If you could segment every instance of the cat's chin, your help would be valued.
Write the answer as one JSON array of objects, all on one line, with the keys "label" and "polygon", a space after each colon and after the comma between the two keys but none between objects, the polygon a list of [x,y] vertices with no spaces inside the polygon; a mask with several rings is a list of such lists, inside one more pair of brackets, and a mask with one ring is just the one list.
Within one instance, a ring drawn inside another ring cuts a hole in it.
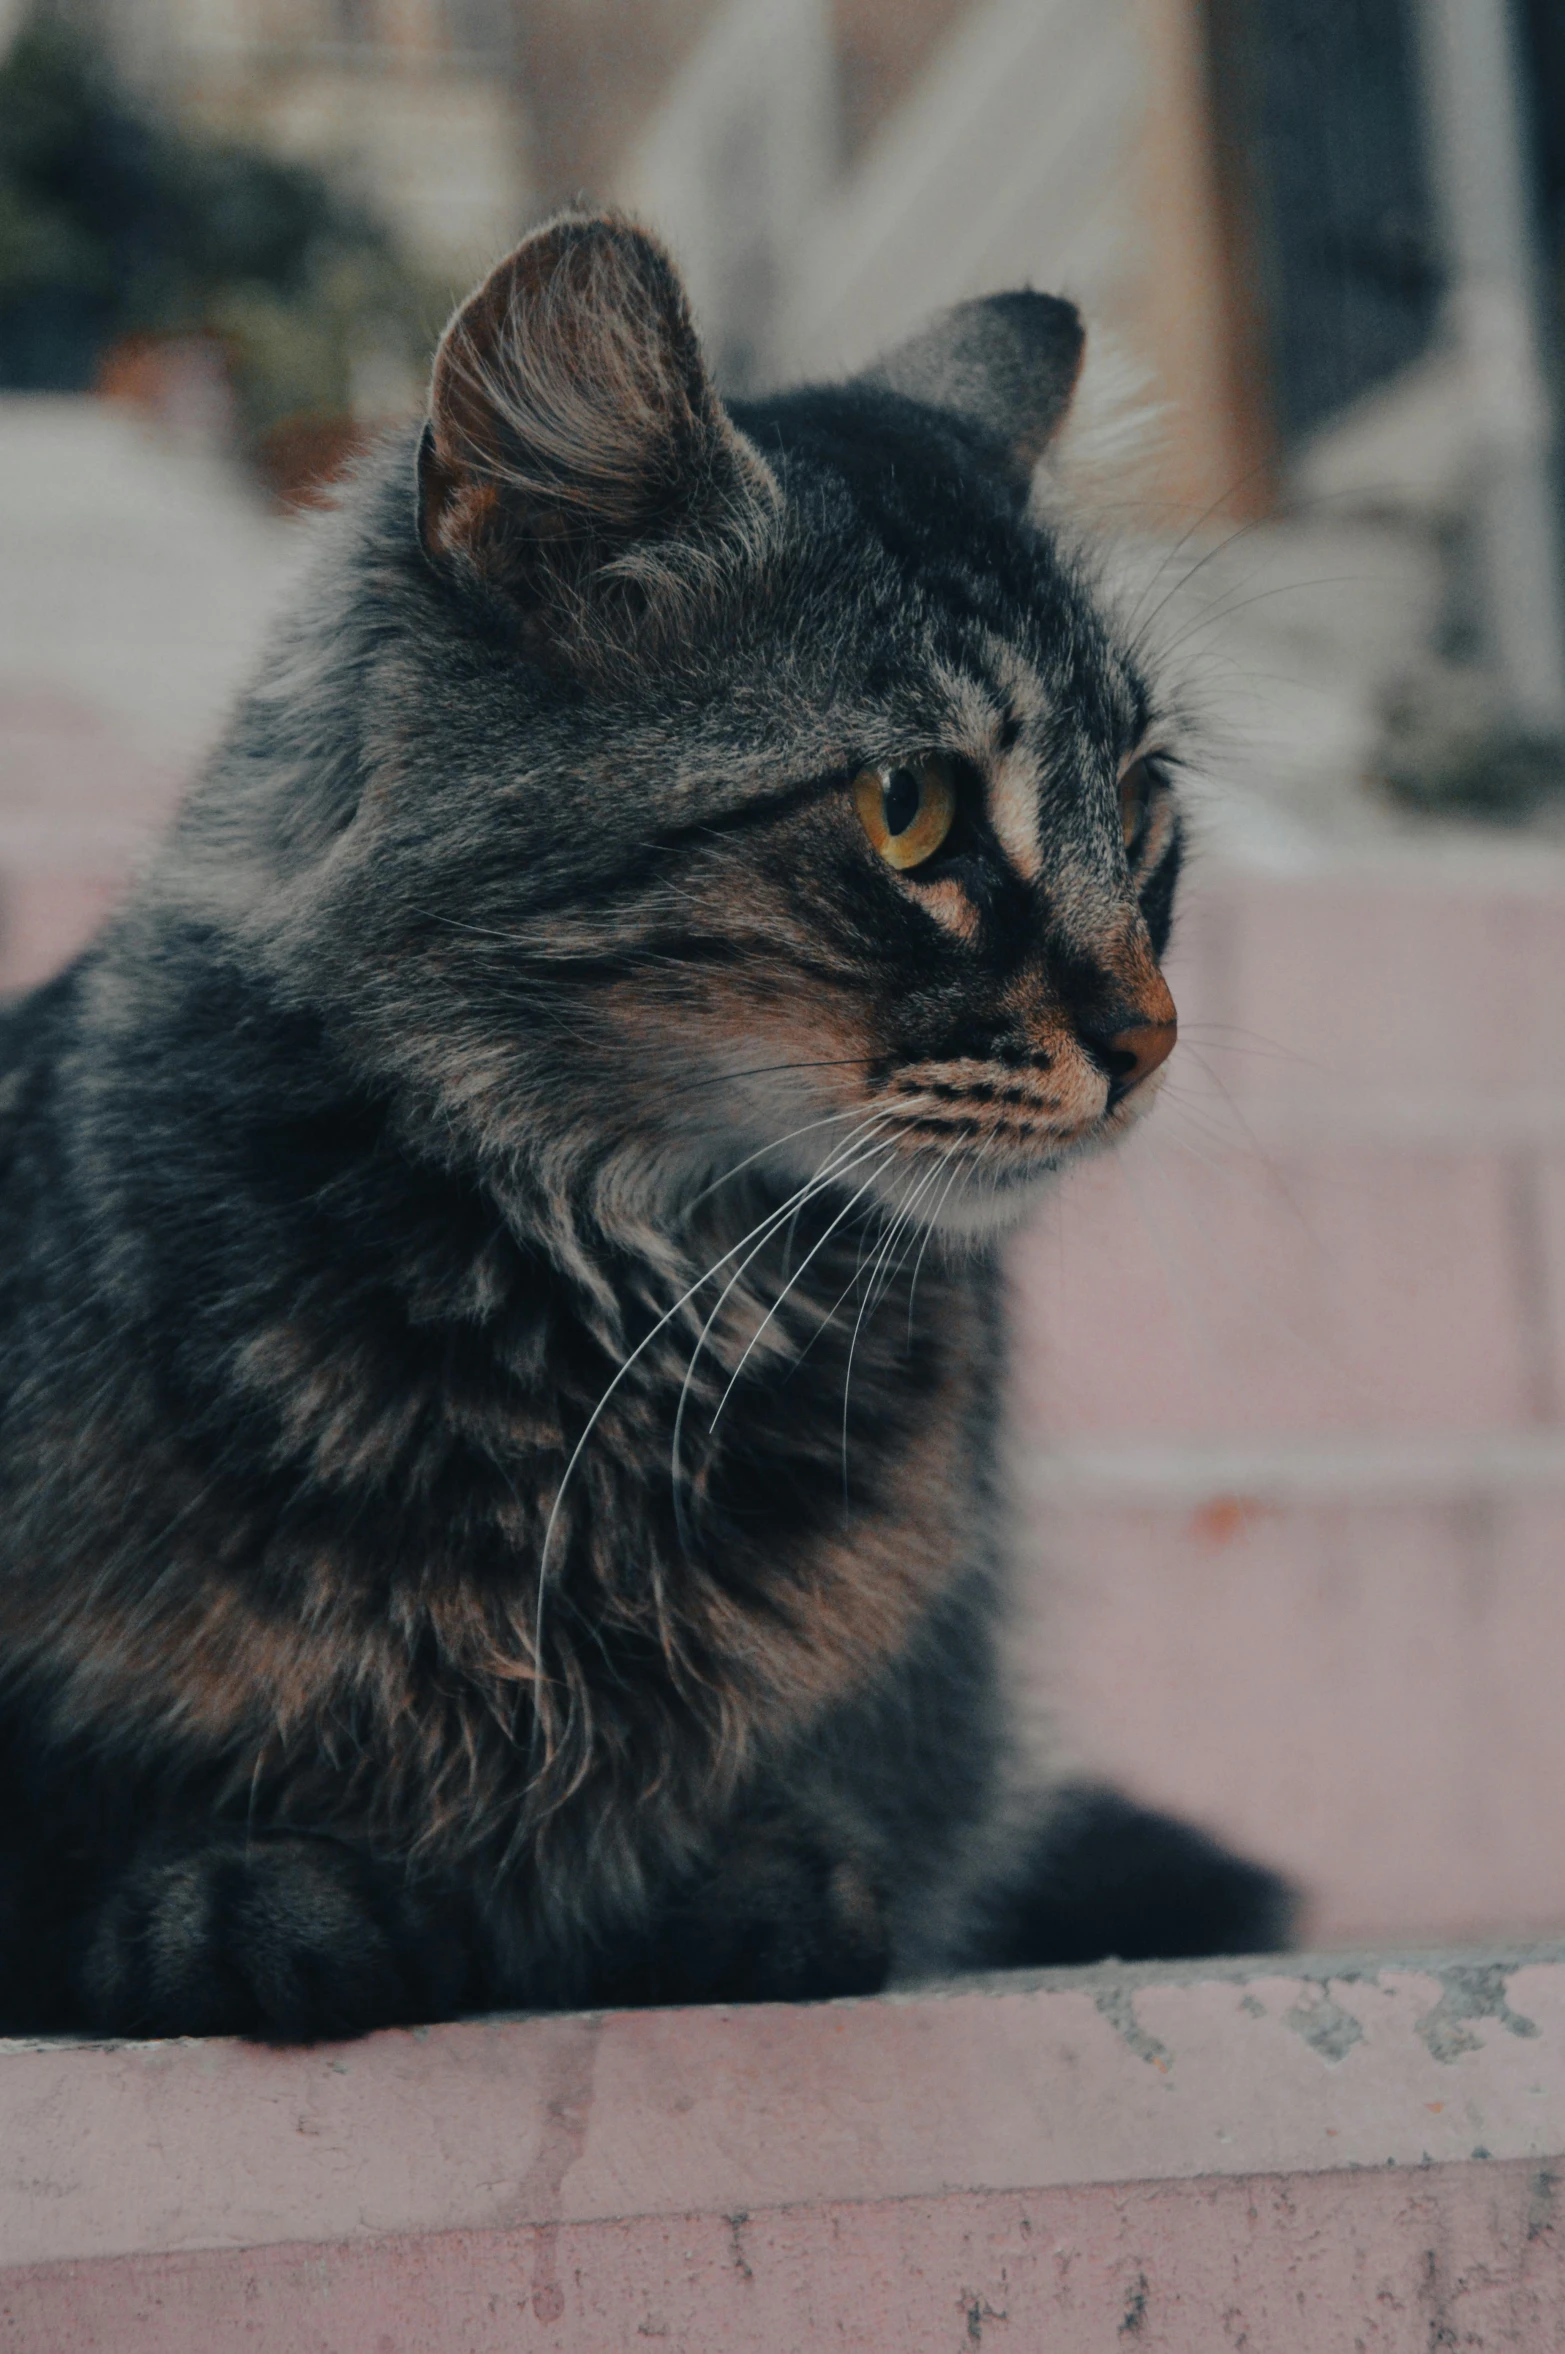
[{"label": "cat's chin", "polygon": [[1067,1163],[1051,1162],[1002,1181],[953,1192],[930,1223],[939,1232],[954,1239],[966,1239],[977,1242],[1007,1233],[1026,1223],[1037,1210]]},{"label": "cat's chin", "polygon": [[1082,1163],[1114,1149],[1130,1130],[1138,1126],[1158,1088],[1156,1079],[1147,1092],[1147,1102],[1126,1102],[1037,1158],[1007,1166],[982,1166],[947,1191],[926,1224],[945,1234],[978,1240],[1010,1231],[1026,1223],[1062,1176]]},{"label": "cat's chin", "polygon": [[[1004,1168],[995,1168],[967,1177],[945,1189],[927,1217],[913,1211],[913,1223],[952,1238],[980,1241],[1022,1225],[1033,1215],[1061,1174],[1083,1155],[1083,1146],[1074,1142],[1045,1157]],[[893,1179],[875,1188],[885,1211],[894,1215],[902,1210],[907,1198],[906,1183]]]},{"label": "cat's chin", "polygon": [[[872,1216],[875,1211],[946,1236],[979,1242],[1026,1224],[1064,1173],[1115,1148],[1140,1121],[1147,1106],[1139,1102],[1122,1104],[1024,1158],[983,1162],[951,1181],[925,1188],[921,1165],[894,1153],[877,1168],[866,1165],[872,1155],[861,1145],[850,1169],[838,1174],[794,1156],[784,1138],[771,1148],[759,1143],[731,1165],[730,1174],[746,1168],[764,1170],[804,1196],[824,1179],[823,1193],[854,1195]],[[722,1184],[703,1159],[697,1166],[681,1166],[682,1185],[697,1182],[696,1200],[704,1199]]]},{"label": "cat's chin", "polygon": [[990,1172],[953,1188],[928,1223],[940,1233],[977,1240],[1007,1232],[1028,1222],[1064,1172],[1083,1156],[1082,1146],[1062,1147],[1058,1154],[1012,1170]]}]

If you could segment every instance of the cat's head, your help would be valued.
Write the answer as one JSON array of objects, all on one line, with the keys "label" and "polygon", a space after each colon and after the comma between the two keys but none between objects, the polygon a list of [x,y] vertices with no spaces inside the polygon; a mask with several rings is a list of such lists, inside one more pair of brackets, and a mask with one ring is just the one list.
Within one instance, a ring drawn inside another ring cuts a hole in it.
[{"label": "cat's head", "polygon": [[1028,508],[1032,472],[1069,406],[1083,345],[1070,305],[1028,292],[959,305],[860,379],[727,409],[713,390],[675,273],[657,244],[623,221],[569,217],[532,235],[462,307],[438,352],[415,492],[382,490],[376,626],[356,676],[367,707],[362,788],[334,857],[337,913],[373,986],[373,1048],[496,1152],[542,1159],[554,1176],[688,1195],[752,1154],[798,1183],[830,1160],[834,1180],[948,1225],[994,1223],[1053,1167],[1117,1134],[1144,1108],[1175,1035],[1174,1007],[1161,975],[1181,838],[1163,723],[1149,687],[1071,558]]}]

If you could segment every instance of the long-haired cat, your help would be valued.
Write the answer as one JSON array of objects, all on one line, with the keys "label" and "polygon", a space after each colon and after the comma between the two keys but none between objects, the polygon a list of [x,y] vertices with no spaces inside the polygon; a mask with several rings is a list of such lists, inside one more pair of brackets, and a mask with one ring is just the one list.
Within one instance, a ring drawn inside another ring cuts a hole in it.
[{"label": "long-haired cat", "polygon": [[668,259],[627,223],[567,216],[532,235],[461,309],[439,348],[424,431],[371,466],[323,527],[315,576],[137,893],[73,967],[6,1017],[1,1110],[0,2017],[6,2026],[321,2036],[476,2006],[829,1995],[936,1968],[1265,1945],[1282,1933],[1287,1899],[1270,1876],[1104,1792],[1021,1788],[997,1670],[1005,1522],[996,1455],[1001,1342],[993,1241],[1070,1157],[1105,1145],[1145,1108],[1176,1028],[1162,975],[1181,831],[1157,693],[1027,499],[1030,474],[1069,405],[1083,340],[1070,305],[1030,293],[961,305],[858,381],[726,410],[714,392]]}]

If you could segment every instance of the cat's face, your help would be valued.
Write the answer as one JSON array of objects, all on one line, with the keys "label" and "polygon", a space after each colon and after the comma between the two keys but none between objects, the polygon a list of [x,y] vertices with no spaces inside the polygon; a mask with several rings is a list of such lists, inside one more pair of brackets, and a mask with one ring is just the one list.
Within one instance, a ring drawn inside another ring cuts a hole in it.
[{"label": "cat's face", "polygon": [[443,821],[417,825],[418,882],[397,886],[395,798],[386,822],[381,894],[419,938],[422,1020],[463,1039],[492,1126],[508,1101],[559,1162],[593,1160],[600,1182],[690,1195],[751,1155],[799,1185],[818,1172],[930,1223],[981,1226],[1008,1217],[1061,1161],[1109,1141],[1145,1109],[1174,1036],[1174,1008],[1159,971],[1179,858],[1179,820],[1165,736],[1146,684],[1050,536],[1025,519],[1025,475],[1067,401],[1080,350],[1073,312],[1034,296],[963,308],[869,381],[724,413],[707,385],[666,263],[632,231],[566,223],[532,241],[460,316],[443,350],[422,458],[421,532],[441,606],[408,707],[420,767],[438,744]]}]

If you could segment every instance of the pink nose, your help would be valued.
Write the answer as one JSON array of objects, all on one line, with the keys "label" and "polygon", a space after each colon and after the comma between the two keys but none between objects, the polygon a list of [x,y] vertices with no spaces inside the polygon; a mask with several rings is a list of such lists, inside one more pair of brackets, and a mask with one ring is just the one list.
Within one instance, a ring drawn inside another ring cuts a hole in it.
[{"label": "pink nose", "polygon": [[1177,1041],[1177,1019],[1171,1008],[1168,1018],[1146,1021],[1121,1029],[1096,1049],[1097,1058],[1109,1072],[1111,1101],[1121,1101],[1164,1063]]}]

